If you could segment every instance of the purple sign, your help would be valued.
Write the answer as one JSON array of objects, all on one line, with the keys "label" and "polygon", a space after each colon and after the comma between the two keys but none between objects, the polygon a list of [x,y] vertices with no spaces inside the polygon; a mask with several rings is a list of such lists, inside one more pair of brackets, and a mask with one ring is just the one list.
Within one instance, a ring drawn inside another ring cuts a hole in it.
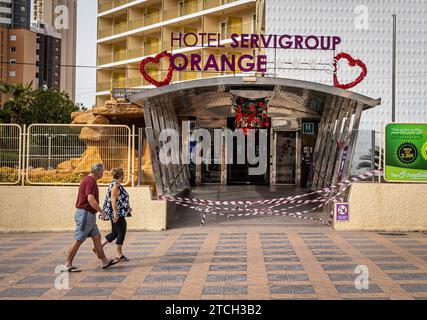
[{"label": "purple sign", "polygon": [[[223,54],[219,56],[212,54],[208,55],[204,63],[202,63],[202,55],[197,53],[188,55],[182,53],[172,54],[171,60],[171,64],[174,70],[179,71],[189,70],[194,71],[228,71],[258,72],[265,73],[267,69],[267,55],[258,55],[244,54],[239,56]],[[341,38],[337,36],[320,36],[312,35],[304,36],[300,35],[254,34],[237,34],[235,33],[230,36],[231,41],[230,48],[269,48],[292,49],[319,50],[329,50],[333,51],[341,42]],[[175,33],[171,32],[171,48],[178,47],[178,48],[193,47],[223,48],[226,47],[222,42],[221,33]]]},{"label": "purple sign", "polygon": [[[341,42],[341,38],[337,36],[327,36],[307,35],[309,36],[282,34],[284,35],[270,34],[240,34],[234,33],[230,35],[232,49],[233,48],[269,48],[292,49],[325,50],[330,50],[334,51]],[[171,46],[186,47],[200,47],[223,48],[226,46],[220,43],[222,39],[220,33],[177,33],[171,32]]]},{"label": "purple sign", "polygon": [[349,221],[349,203],[335,203],[336,221]]}]

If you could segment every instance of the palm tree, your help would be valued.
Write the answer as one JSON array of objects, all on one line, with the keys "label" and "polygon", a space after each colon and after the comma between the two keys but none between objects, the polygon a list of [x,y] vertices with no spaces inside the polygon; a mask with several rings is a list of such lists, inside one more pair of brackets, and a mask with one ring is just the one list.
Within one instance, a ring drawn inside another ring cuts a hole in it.
[{"label": "palm tree", "polygon": [[32,98],[32,82],[26,84],[18,84],[8,83],[0,85],[0,92],[8,96],[8,100],[5,102],[3,107],[10,110],[11,116],[11,123],[21,124],[21,115],[24,110],[30,107],[31,102]]}]

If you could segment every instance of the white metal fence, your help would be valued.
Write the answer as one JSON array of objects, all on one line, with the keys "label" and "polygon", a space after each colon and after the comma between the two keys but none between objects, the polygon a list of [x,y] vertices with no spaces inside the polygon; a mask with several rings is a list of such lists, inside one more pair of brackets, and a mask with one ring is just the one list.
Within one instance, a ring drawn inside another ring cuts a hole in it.
[{"label": "white metal fence", "polygon": [[20,126],[15,124],[0,124],[0,183],[8,185],[13,184],[18,184],[21,179],[22,155],[22,130]]},{"label": "white metal fence", "polygon": [[123,168],[125,173],[125,185],[129,182],[131,178],[133,156],[132,152],[132,133],[129,127],[121,125],[93,125],[33,124],[23,130],[17,125],[0,125],[0,184],[17,184],[22,183],[33,185],[78,185],[83,177],[89,173],[92,165],[103,162],[105,169],[104,177],[98,183],[107,184],[112,181],[111,169],[119,167]]}]

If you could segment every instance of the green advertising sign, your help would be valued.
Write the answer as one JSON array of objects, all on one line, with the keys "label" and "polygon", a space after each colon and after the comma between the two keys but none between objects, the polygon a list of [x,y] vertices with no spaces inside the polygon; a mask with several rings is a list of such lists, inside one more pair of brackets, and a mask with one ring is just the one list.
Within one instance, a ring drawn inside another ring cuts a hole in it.
[{"label": "green advertising sign", "polygon": [[385,179],[390,182],[427,182],[427,124],[394,123],[386,126],[385,139],[386,146],[385,155]]}]

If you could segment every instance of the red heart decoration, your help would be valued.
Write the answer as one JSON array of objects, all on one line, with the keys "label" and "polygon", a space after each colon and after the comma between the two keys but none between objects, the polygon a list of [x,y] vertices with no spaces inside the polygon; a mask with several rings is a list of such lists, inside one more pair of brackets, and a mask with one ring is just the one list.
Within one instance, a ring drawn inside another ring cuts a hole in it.
[{"label": "red heart decoration", "polygon": [[[165,51],[161,53],[160,53],[153,57],[148,57],[142,60],[140,64],[140,71],[143,76],[145,80],[154,85],[157,87],[161,87],[167,85],[171,82],[173,71],[173,67],[171,61],[172,55],[166,51]],[[151,63],[153,63],[158,64],[162,58],[166,58],[164,57],[169,58],[169,63],[168,72],[165,79],[161,81],[158,81],[154,79],[146,72],[145,68],[146,64]]]},{"label": "red heart decoration", "polygon": [[[340,88],[345,89],[349,89],[354,87],[364,80],[367,74],[367,68],[365,64],[361,60],[355,59],[348,54],[343,52],[337,55],[334,59],[334,74],[333,76],[334,86]],[[350,83],[346,84],[341,84],[338,79],[337,72],[337,63],[342,59],[346,59],[351,67],[359,66],[361,69],[361,73],[358,78],[354,81]]]}]

